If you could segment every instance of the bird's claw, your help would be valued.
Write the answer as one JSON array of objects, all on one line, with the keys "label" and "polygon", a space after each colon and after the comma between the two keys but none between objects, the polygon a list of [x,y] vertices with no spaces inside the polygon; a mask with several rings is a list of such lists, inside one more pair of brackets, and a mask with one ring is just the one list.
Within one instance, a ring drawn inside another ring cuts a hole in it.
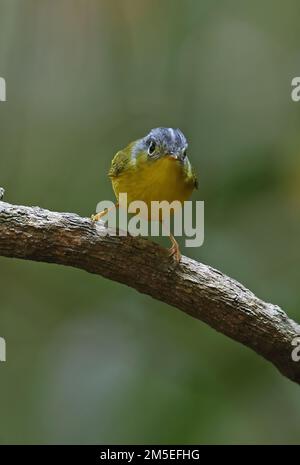
[{"label": "bird's claw", "polygon": [[98,215],[92,214],[90,218],[92,222],[94,222],[98,221],[97,216]]},{"label": "bird's claw", "polygon": [[169,257],[174,257],[177,263],[179,263],[181,259],[181,254],[177,243],[177,245],[173,244],[171,248],[168,249],[168,253]]},{"label": "bird's claw", "polygon": [[105,211],[102,211],[98,213],[91,215],[91,220],[94,222],[96,222],[100,220],[107,212],[107,210],[103,210]]}]

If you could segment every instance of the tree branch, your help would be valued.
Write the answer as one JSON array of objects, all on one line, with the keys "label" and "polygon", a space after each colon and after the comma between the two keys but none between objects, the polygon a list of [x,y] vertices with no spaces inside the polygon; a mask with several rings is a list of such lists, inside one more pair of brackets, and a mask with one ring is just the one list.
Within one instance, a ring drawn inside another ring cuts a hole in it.
[{"label": "tree branch", "polygon": [[163,301],[204,322],[220,332],[252,349],[275,365],[283,375],[300,384],[300,362],[294,362],[291,357],[293,337],[300,336],[300,326],[289,318],[279,306],[263,302],[242,285],[217,270],[183,256],[179,266],[172,262],[164,249],[150,241],[140,238],[112,236],[101,222],[94,224],[87,218],[82,218],[75,214],[53,212],[36,207],[16,206],[0,201],[0,256],[11,257],[60,264],[79,268],[125,284],[156,299]]}]

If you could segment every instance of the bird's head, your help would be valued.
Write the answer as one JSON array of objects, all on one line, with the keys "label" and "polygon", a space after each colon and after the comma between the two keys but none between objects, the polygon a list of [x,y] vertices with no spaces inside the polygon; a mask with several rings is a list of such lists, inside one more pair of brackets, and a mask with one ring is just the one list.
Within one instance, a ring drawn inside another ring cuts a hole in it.
[{"label": "bird's head", "polygon": [[184,135],[180,129],[166,128],[161,127],[153,129],[143,138],[136,142],[133,148],[133,156],[138,157],[140,153],[147,154],[148,160],[156,160],[166,156],[183,163],[186,158],[188,144]]}]

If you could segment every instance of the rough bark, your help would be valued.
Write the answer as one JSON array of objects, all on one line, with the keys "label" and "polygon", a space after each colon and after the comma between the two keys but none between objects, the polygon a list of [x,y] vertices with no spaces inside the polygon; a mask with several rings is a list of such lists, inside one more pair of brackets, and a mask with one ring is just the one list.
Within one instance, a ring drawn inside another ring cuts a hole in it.
[{"label": "rough bark", "polygon": [[140,238],[112,236],[101,222],[95,224],[88,218],[83,218],[73,213],[58,213],[35,207],[16,206],[0,201],[0,256],[11,257],[60,264],[79,268],[125,284],[158,300],[165,302],[206,323],[218,331],[243,344],[252,349],[275,365],[283,375],[300,384],[300,362],[294,362],[291,357],[293,339],[300,334],[300,326],[287,317],[286,313],[276,305],[264,302],[239,283],[213,268],[185,257],[178,266],[167,256],[166,250],[151,241]]}]

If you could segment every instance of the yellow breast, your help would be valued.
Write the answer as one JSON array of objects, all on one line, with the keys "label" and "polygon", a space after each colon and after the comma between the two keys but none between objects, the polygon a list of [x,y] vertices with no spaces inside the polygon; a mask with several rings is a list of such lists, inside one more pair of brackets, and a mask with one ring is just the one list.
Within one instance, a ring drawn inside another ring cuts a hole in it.
[{"label": "yellow breast", "polygon": [[151,207],[151,201],[161,201],[165,200],[169,202],[176,200],[183,202],[189,198],[192,193],[194,186],[192,181],[188,179],[180,162],[170,157],[165,157],[151,162],[142,160],[137,161],[136,164],[131,166],[127,169],[119,176],[112,179],[113,189],[118,200],[120,193],[127,193],[127,203],[137,200],[142,200],[147,204],[149,212]]}]

